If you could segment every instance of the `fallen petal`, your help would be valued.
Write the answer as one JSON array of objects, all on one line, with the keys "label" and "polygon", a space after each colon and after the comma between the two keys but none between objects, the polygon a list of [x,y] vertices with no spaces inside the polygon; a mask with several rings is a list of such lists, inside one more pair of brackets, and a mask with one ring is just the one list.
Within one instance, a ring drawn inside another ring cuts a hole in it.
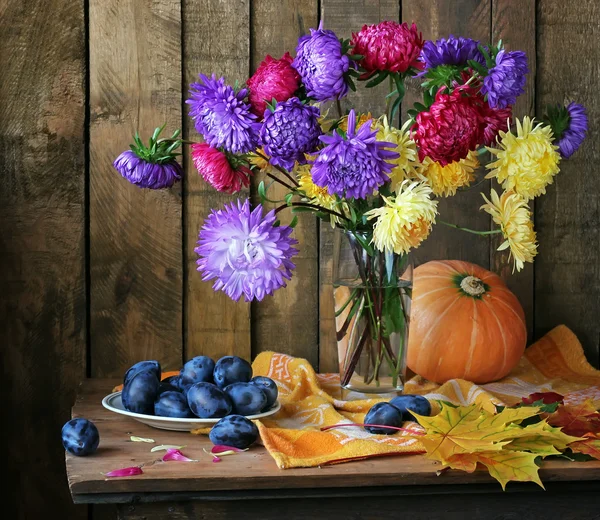
[{"label": "fallen petal", "polygon": [[182,454],[178,449],[168,449],[166,454],[162,458],[163,461],[171,461],[192,462],[198,462],[197,460],[191,459]]},{"label": "fallen petal", "polygon": [[179,450],[185,448],[185,445],[180,446],[174,445],[158,445],[156,446],[155,446],[150,450],[151,452],[164,451],[171,449]]},{"label": "fallen petal", "polygon": [[143,473],[142,469],[138,466],[123,468],[111,471],[105,474],[106,477],[123,477],[139,475]]},{"label": "fallen petal", "polygon": [[133,442],[139,442],[150,443],[154,443],[155,441],[154,439],[138,437],[136,436],[131,436],[130,439]]},{"label": "fallen petal", "polygon": [[249,450],[247,449],[249,448],[244,449],[240,449],[235,447],[224,445],[214,445],[211,449],[211,453],[216,454],[222,454],[225,452],[241,452]]},{"label": "fallen petal", "polygon": [[214,456],[212,462],[215,463],[221,462],[222,459],[220,457],[216,456]]}]

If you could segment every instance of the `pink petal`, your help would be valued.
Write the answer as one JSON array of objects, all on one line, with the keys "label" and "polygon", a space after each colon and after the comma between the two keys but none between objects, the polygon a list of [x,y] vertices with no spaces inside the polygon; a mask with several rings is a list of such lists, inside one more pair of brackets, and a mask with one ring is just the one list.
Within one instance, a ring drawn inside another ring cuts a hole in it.
[{"label": "pink petal", "polygon": [[166,453],[161,460],[166,461],[170,461],[193,462],[197,462],[197,460],[191,459],[182,454],[181,450],[175,449],[168,449]]},{"label": "pink petal", "polygon": [[222,459],[220,457],[216,456],[214,456],[212,462],[215,463],[221,462]]},{"label": "pink petal", "polygon": [[143,473],[142,469],[138,466],[123,468],[111,471],[105,474],[106,477],[120,477],[133,476],[138,475]]},{"label": "pink petal", "polygon": [[214,445],[211,450],[211,453],[216,454],[228,451],[240,452],[247,451],[247,447],[246,449],[240,449],[235,447],[224,445]]}]

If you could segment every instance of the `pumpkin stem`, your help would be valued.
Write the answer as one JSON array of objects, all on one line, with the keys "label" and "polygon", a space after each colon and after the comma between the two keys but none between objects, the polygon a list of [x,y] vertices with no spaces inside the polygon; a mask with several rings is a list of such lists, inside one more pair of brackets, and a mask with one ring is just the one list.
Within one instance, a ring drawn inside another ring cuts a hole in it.
[{"label": "pumpkin stem", "polygon": [[486,292],[486,288],[482,280],[472,275],[464,277],[460,283],[460,288],[468,295],[477,297],[481,295]]}]

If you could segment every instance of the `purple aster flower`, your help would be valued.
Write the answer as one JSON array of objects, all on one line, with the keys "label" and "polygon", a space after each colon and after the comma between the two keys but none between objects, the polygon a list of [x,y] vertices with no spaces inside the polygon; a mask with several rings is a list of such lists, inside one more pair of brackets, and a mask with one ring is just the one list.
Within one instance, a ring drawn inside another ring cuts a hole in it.
[{"label": "purple aster flower", "polygon": [[371,131],[371,120],[366,121],[356,133],[356,116],[354,110],[351,110],[348,117],[348,127],[346,139],[336,131],[332,136],[321,136],[320,140],[327,145],[319,153],[313,164],[312,171],[313,182],[320,187],[326,187],[330,194],[336,194],[343,197],[363,199],[372,194],[380,186],[389,180],[388,175],[393,166],[385,160],[398,158],[399,154],[384,148],[396,148],[395,143],[376,141],[377,131]]},{"label": "purple aster flower", "polygon": [[284,102],[277,103],[274,111],[266,110],[263,124],[260,133],[261,141],[265,151],[271,158],[271,162],[288,169],[292,169],[296,160],[303,165],[306,161],[304,154],[315,152],[319,144],[319,137],[322,133],[318,120],[320,113],[318,107],[304,104],[295,96]]},{"label": "purple aster flower", "polygon": [[527,57],[525,53],[521,51],[513,51],[507,52],[502,48],[498,53],[495,60],[495,66],[489,69],[488,75],[484,78],[481,93],[487,97],[487,102],[491,108],[504,108],[515,103],[517,97],[523,93],[528,71]]},{"label": "purple aster flower", "polygon": [[343,98],[348,93],[348,87],[345,76],[351,66],[349,57],[343,53],[342,45],[333,31],[322,29],[322,22],[317,30],[310,28],[310,35],[304,35],[299,39],[296,51],[296,57],[292,65],[299,73],[308,95],[318,101],[324,101]]},{"label": "purple aster flower", "polygon": [[460,37],[456,38],[451,34],[448,39],[442,38],[435,41],[426,41],[421,52],[421,60],[424,64],[426,69],[430,69],[442,65],[465,65],[470,60],[474,60],[484,65],[486,60],[478,49],[479,41],[468,38]]},{"label": "purple aster flower", "polygon": [[194,250],[200,257],[197,261],[198,271],[202,272],[203,280],[215,279],[213,290],[221,290],[236,302],[243,294],[246,301],[257,300],[261,301],[265,296],[286,285],[286,280],[290,279],[295,266],[290,259],[299,251],[293,245],[299,243],[291,237],[292,228],[288,226],[274,226],[276,217],[273,209],[263,218],[263,207],[259,204],[251,211],[249,200],[239,201],[224,205],[224,209],[211,211],[200,231],[198,245]]},{"label": "purple aster flower", "polygon": [[118,156],[113,164],[116,170],[131,183],[143,188],[156,189],[170,188],[176,182],[180,180],[183,174],[183,169],[176,160],[176,151],[182,143],[178,138],[180,131],[175,131],[170,139],[159,139],[160,134],[164,128],[164,126],[156,128],[147,146],[142,143],[137,132],[134,138],[135,144],[131,145],[129,150],[125,151]]},{"label": "purple aster flower", "polygon": [[139,157],[132,150],[127,150],[120,154],[114,162],[114,166],[121,175],[133,184],[142,188],[157,189],[169,188],[176,182],[180,180],[183,173],[182,167],[174,160],[162,164],[149,162]]},{"label": "purple aster flower", "polygon": [[190,99],[186,100],[190,107],[189,114],[194,119],[196,129],[212,147],[221,148],[233,153],[246,153],[253,150],[257,147],[260,124],[256,122],[257,116],[250,111],[250,104],[245,101],[249,89],[243,88],[236,92],[232,86],[225,84],[224,77],[217,80],[214,74],[210,78],[200,73],[200,83],[191,83],[190,88]]},{"label": "purple aster flower", "polygon": [[566,128],[556,143],[559,148],[560,155],[564,158],[569,158],[579,148],[586,136],[588,128],[588,120],[585,107],[572,101],[566,108],[568,115],[568,122]]}]

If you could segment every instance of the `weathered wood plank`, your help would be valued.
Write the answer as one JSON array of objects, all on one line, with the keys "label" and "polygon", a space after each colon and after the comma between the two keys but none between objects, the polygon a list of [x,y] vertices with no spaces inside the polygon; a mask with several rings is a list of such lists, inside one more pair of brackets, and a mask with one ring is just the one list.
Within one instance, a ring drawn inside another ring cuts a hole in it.
[{"label": "weathered wood plank", "polygon": [[64,453],[60,441],[60,429],[68,419],[79,381],[85,376],[86,344],[84,247],[85,153],[84,131],[85,109],[85,44],[84,1],[33,0],[29,2],[0,2],[3,36],[0,42],[0,177],[0,344],[0,363],[3,375],[0,386],[6,420],[3,424],[2,442],[8,455],[3,461],[3,470],[8,477],[3,486],[3,517],[18,519],[46,517],[48,511],[61,518],[87,519],[87,508],[73,505],[64,477]]},{"label": "weathered wood plank", "polygon": [[[296,266],[293,277],[287,287],[276,292],[273,296],[252,304],[251,312],[252,318],[252,355],[271,350],[305,358],[316,367],[318,363],[318,272],[317,225],[316,218],[310,213],[301,214],[293,235],[299,242],[297,246],[299,253],[294,259]],[[287,50],[294,57],[298,37],[308,32],[309,28],[318,26],[318,0],[285,0],[278,2],[267,0],[253,0],[252,5],[251,50],[251,71],[255,70],[268,53],[278,60]],[[280,185],[273,185],[269,190],[269,197],[274,200],[282,200],[288,190]],[[290,223],[291,215],[289,211],[280,212],[282,224]],[[255,188],[265,175],[260,175],[252,182]],[[264,203],[266,212],[279,204]]]},{"label": "weathered wood plank", "polygon": [[[335,333],[334,309],[332,283],[333,230],[328,222],[320,222],[319,278],[319,313],[320,317],[319,330],[319,368],[321,372],[335,372],[339,371]],[[387,20],[399,20],[400,14],[399,2],[390,0],[321,0],[321,16],[326,28],[335,31],[340,38],[350,38],[352,32],[358,32],[364,24],[372,24]],[[351,92],[342,102],[343,111],[353,108],[365,112],[371,111],[376,118],[385,111],[385,97],[388,86],[383,84],[373,89],[365,89],[363,84],[358,84],[356,93]]]},{"label": "weathered wood plank", "polygon": [[[403,0],[402,5],[402,21],[415,22],[425,39],[437,39],[451,35],[469,37],[488,42],[490,38],[491,0],[463,0],[459,2],[450,2],[446,0],[433,0],[426,2],[415,0]],[[438,223],[425,243],[412,253],[416,265],[435,259],[458,259],[473,262],[485,268],[489,268],[490,256],[490,238],[470,234],[455,230]],[[455,196],[448,199],[441,199],[439,206],[439,218],[471,229],[484,230],[489,229],[490,220],[487,214],[479,211],[482,202],[480,191],[489,192],[489,181],[485,181],[477,188],[459,193]],[[414,81],[408,89],[404,107],[409,107],[415,101],[422,97],[418,82]]]},{"label": "weathered wood plank", "polygon": [[[184,305],[185,355],[186,359],[202,354],[217,357],[234,354],[249,359],[251,355],[250,328],[250,305],[242,301],[233,303],[224,293],[212,291],[212,282],[203,282],[196,270],[197,255],[194,251],[201,225],[212,209],[217,209],[229,202],[250,195],[247,189],[234,196],[220,193],[210,186],[198,175],[186,153],[187,174],[185,181],[184,219],[185,233],[185,265],[186,273]],[[250,0],[186,0],[183,5],[184,35],[184,83],[186,87],[197,80],[198,73],[210,74],[215,73],[217,77],[225,76],[228,82],[245,82],[249,74]],[[184,135],[196,141],[201,140],[194,128],[193,121],[186,115],[184,122]]]},{"label": "weathered wood plank", "polygon": [[172,502],[152,504],[119,505],[120,520],[161,520],[165,518],[176,520],[191,520],[199,518],[210,518],[214,520],[226,520],[242,517],[246,520],[302,520],[316,517],[331,520],[345,520],[352,518],[363,520],[395,520],[402,516],[414,520],[427,520],[434,518],[448,520],[462,520],[466,517],[475,520],[488,520],[493,510],[493,519],[508,520],[512,518],[525,518],[533,520],[591,520],[597,518],[596,508],[600,506],[600,500],[597,491],[570,489],[566,493],[563,487],[549,488],[548,492],[534,491],[512,493],[508,496],[491,492],[414,495],[405,496],[339,497],[306,499],[302,498],[279,500],[275,499],[267,500]]},{"label": "weathered wood plank", "polygon": [[[527,81],[524,94],[519,97],[513,109],[513,117],[521,118],[526,115],[533,116],[535,103],[536,50],[535,33],[535,0],[492,0],[492,40],[494,44],[501,39],[505,43],[508,50],[521,50],[527,53],[530,73]],[[527,263],[523,271],[513,273],[513,263],[507,251],[501,252],[496,250],[505,239],[493,234],[491,238],[490,261],[490,269],[499,274],[518,298],[524,308],[526,319],[529,339],[532,340],[534,312],[533,265]]]},{"label": "weathered wood plank", "polygon": [[172,131],[181,125],[181,25],[179,0],[91,0],[89,4],[90,72],[90,176],[91,350],[92,376],[121,375],[128,366],[142,359],[158,359],[166,369],[180,367],[182,355],[181,185],[176,185],[170,190],[155,191],[143,190],[129,183],[114,170],[112,163],[119,153],[127,148],[137,128],[145,141],[155,128],[166,122],[166,131]]},{"label": "weathered wood plank", "polygon": [[[494,491],[502,489],[484,469],[471,474],[452,470],[436,475],[439,465],[421,455],[401,455],[328,466],[280,470],[263,447],[256,445],[246,452],[223,458],[220,464],[212,464],[211,457],[202,451],[212,446],[207,436],[195,436],[186,432],[175,432],[156,429],[120,415],[109,412],[100,405],[101,398],[109,392],[117,380],[94,379],[84,383],[73,410],[73,415],[87,417],[98,425],[102,442],[96,455],[84,458],[67,455],[66,461],[70,488],[76,500],[79,495],[95,501],[91,495],[96,495],[99,502],[105,496],[119,499],[114,494],[140,494],[140,499],[152,499],[151,493],[164,498],[166,493],[202,493],[207,494],[230,490],[234,492],[262,490],[277,494],[290,490],[316,490],[328,488],[333,496],[336,488],[340,490],[383,486],[396,487],[399,494],[408,493],[401,490],[411,486],[428,486],[428,493],[434,494],[436,488],[455,485],[464,490],[469,488],[461,484],[495,484]],[[584,462],[572,462],[564,460],[546,460],[539,471],[543,482],[582,480],[600,480],[600,461]],[[200,462],[194,463],[150,463],[160,458],[160,454],[150,453],[148,444],[131,442],[129,438],[131,434],[154,439],[159,444],[185,444],[184,454]],[[102,474],[114,469],[145,463],[144,474],[132,478],[106,479]]]},{"label": "weathered wood plank", "polygon": [[558,323],[565,323],[577,334],[591,363],[599,366],[600,323],[598,316],[600,309],[600,209],[599,203],[600,183],[597,167],[600,156],[600,142],[596,137],[600,129],[600,101],[598,95],[600,48],[591,42],[597,41],[600,22],[600,4],[593,0],[565,3],[552,0],[542,0],[537,4],[538,50],[536,114],[541,116],[547,104],[574,100],[586,106],[588,110],[590,136],[579,151],[569,159],[561,162],[561,171],[545,195],[535,200],[535,221],[539,243],[539,252],[535,264],[535,335],[539,336]]}]

